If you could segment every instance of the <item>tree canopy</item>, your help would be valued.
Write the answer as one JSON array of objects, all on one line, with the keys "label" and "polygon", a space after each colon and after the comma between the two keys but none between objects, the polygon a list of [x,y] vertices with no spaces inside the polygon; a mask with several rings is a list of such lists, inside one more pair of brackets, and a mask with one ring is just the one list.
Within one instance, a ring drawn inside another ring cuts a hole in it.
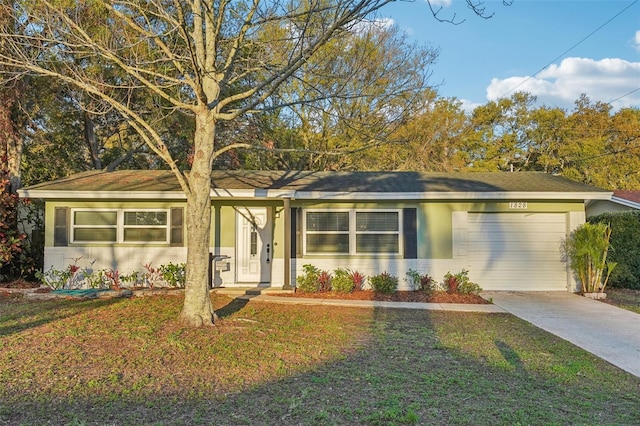
[{"label": "tree canopy", "polygon": [[[5,102],[0,112],[0,130],[12,136],[14,159],[24,150],[25,180],[34,183],[38,177],[51,178],[87,168],[119,167],[166,168],[172,170],[187,198],[187,280],[182,322],[193,325],[211,324],[213,312],[208,295],[208,269],[211,217],[210,185],[212,168],[365,169],[459,170],[542,170],[605,187],[638,186],[639,110],[630,108],[611,114],[610,106],[581,97],[572,112],[547,107],[535,108],[533,96],[522,93],[481,106],[468,115],[456,100],[440,99],[429,83],[429,68],[437,57],[437,49],[412,45],[397,28],[380,25],[374,14],[392,0],[208,0],[15,0],[1,5],[0,48],[1,97],[9,100],[18,89],[20,103]],[[44,171],[34,159],[39,156],[53,159]],[[484,15],[480,2],[466,0],[476,14]]]}]

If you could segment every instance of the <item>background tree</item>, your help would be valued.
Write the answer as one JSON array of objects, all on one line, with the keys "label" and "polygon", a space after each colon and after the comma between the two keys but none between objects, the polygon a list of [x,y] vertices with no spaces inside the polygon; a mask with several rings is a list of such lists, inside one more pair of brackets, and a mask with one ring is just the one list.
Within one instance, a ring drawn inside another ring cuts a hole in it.
[{"label": "background tree", "polygon": [[[17,102],[25,92],[26,87],[22,83],[20,76],[15,74],[14,78],[0,80],[0,157],[3,161],[3,176],[8,179],[9,185],[6,189],[3,183],[2,189],[14,193],[21,185],[21,171],[20,166],[22,155],[22,142],[20,133],[21,125],[21,119]],[[0,7],[0,29],[8,31],[13,31],[15,24],[13,16],[9,11],[10,6],[3,3]],[[0,37],[0,52],[10,51],[9,47],[4,40]]]},{"label": "background tree", "polygon": [[443,172],[462,171],[467,167],[468,157],[462,142],[469,131],[469,119],[462,109],[460,102],[454,99],[440,98],[435,97],[435,92],[429,90],[424,94],[426,105],[423,109],[412,116],[405,119],[395,132],[390,136],[390,142],[361,153],[355,163],[358,169],[367,170],[398,170]]},{"label": "background tree", "polygon": [[471,119],[471,125],[473,130],[466,139],[466,150],[470,153],[469,164],[476,170],[493,171],[504,170],[522,170],[528,167],[531,149],[528,136],[530,128],[530,109],[537,99],[528,93],[518,92],[508,98],[501,98],[474,109]]},{"label": "background tree", "polygon": [[[386,21],[364,21],[343,32],[342,36],[326,44],[265,102],[265,108],[272,111],[262,116],[260,138],[267,150],[240,151],[241,163],[245,168],[299,170],[330,170],[359,168],[358,159],[366,148],[391,142],[391,136],[401,123],[425,106],[424,91],[432,92],[428,81],[430,67],[437,56],[437,50],[410,43],[398,27],[389,25]],[[300,105],[298,99],[309,99]],[[276,104],[286,107],[273,109]]]},{"label": "background tree", "polygon": [[[213,312],[208,293],[207,271],[210,227],[210,182],[214,160],[221,152],[215,142],[217,122],[233,120],[254,110],[275,94],[282,83],[292,78],[305,79],[299,70],[325,45],[349,28],[386,4],[390,0],[284,1],[178,1],[86,1],[75,2],[42,0],[15,4],[10,12],[17,28],[3,27],[0,37],[4,47],[0,54],[0,65],[4,67],[6,79],[22,73],[52,78],[74,87],[107,104],[124,117],[149,147],[174,173],[187,197],[187,280],[184,305],[180,317],[185,324],[196,325],[211,324]],[[193,117],[194,127],[190,172],[186,175],[155,126],[144,96],[135,96],[140,91],[151,96],[156,104],[167,105],[166,113],[178,111]],[[110,72],[117,73],[117,85],[104,78]],[[264,32],[280,30],[281,37],[265,37]],[[275,102],[270,108],[283,106]]]}]

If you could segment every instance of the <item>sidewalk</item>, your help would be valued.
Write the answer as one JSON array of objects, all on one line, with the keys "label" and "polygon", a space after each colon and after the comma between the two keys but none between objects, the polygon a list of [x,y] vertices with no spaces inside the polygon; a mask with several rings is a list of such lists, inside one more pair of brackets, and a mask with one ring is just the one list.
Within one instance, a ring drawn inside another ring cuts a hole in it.
[{"label": "sidewalk", "polygon": [[328,299],[306,298],[283,297],[266,295],[237,295],[236,298],[253,301],[286,304],[309,305],[339,306],[346,307],[377,308],[414,309],[442,311],[471,312],[498,313],[505,313],[505,310],[493,304],[469,304],[435,303],[401,302],[377,301],[351,300]]}]

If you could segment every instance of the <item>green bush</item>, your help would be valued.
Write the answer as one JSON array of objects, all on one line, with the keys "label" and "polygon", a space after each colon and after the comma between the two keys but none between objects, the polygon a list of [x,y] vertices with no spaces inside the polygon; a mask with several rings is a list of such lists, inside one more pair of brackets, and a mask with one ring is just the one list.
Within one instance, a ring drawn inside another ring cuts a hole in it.
[{"label": "green bush", "polygon": [[169,286],[181,288],[185,287],[186,279],[186,263],[175,264],[171,263],[165,265],[161,265],[159,269],[163,279]]},{"label": "green bush", "polygon": [[334,275],[331,284],[334,291],[343,293],[347,293],[351,292],[354,288],[354,284],[349,271],[343,268],[339,268],[334,271]]},{"label": "green bush", "polygon": [[381,274],[369,277],[369,282],[372,288],[376,292],[389,294],[396,291],[398,286],[398,277],[392,275],[385,272],[381,273]]},{"label": "green bush", "polygon": [[575,229],[567,238],[563,243],[567,259],[571,268],[578,278],[581,284],[582,292],[587,293],[600,292],[604,291],[611,273],[615,270],[616,264],[608,259],[608,254],[610,247],[610,243],[611,227],[605,223],[591,223],[587,222]]},{"label": "green bush", "polygon": [[434,290],[435,281],[432,277],[427,274],[422,275],[417,271],[412,269],[408,269],[405,280],[408,284],[409,288],[414,291],[420,290],[418,291],[430,292]]},{"label": "green bush", "polygon": [[472,294],[478,295],[482,290],[482,289],[477,283],[471,282],[468,276],[468,270],[462,269],[461,271],[455,274],[447,273],[444,278],[444,287],[449,293]]},{"label": "green bush", "polygon": [[608,255],[609,261],[617,263],[616,267],[612,272],[609,281],[609,286],[634,289],[640,289],[640,211],[631,211],[633,212],[606,213],[590,218],[588,222],[595,223],[603,223],[611,225],[611,248]]},{"label": "green bush", "polygon": [[296,278],[296,288],[302,291],[307,292],[317,292],[319,283],[318,280],[321,271],[316,267],[310,264],[303,265],[304,273]]}]

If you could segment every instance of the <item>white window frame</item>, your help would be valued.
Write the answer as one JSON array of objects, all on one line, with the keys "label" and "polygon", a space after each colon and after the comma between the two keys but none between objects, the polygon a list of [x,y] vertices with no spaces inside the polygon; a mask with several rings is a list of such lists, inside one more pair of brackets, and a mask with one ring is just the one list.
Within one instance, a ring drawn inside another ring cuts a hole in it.
[{"label": "white window frame", "polygon": [[[398,255],[402,253],[402,238],[403,234],[402,229],[402,209],[354,209],[352,216],[353,232],[353,247],[350,243],[350,248],[352,247],[355,254],[362,255]],[[395,231],[359,231],[357,228],[357,213],[396,213],[398,220],[398,229]],[[357,252],[357,242],[356,240],[358,235],[368,235],[366,234],[377,235],[385,234],[390,235],[398,235],[398,252]]]},{"label": "white window frame", "polygon": [[[382,256],[399,256],[403,254],[403,220],[402,209],[362,209],[358,208],[348,209],[338,209],[303,209],[302,220],[303,218],[303,255],[332,256],[340,255],[359,256],[369,256],[373,257]],[[307,213],[315,213],[318,212],[326,213],[337,212],[349,212],[349,253],[337,252],[315,252],[307,250],[307,236],[310,234],[345,234],[345,231],[309,231],[307,228]],[[384,213],[391,212],[396,213],[398,218],[398,231],[358,231],[356,225],[356,213],[362,212]],[[398,252],[356,252],[356,236],[362,234],[398,234]]]},{"label": "white window frame", "polygon": [[[157,244],[170,244],[171,220],[170,209],[154,209],[142,208],[138,209],[134,208],[119,209],[109,208],[71,208],[70,233],[70,243],[90,245],[93,244],[125,244],[134,245]],[[125,212],[162,212],[166,213],[167,221],[165,225],[125,225]],[[75,214],[78,212],[116,212],[116,225],[75,225]],[[129,229],[142,228],[165,228],[165,239],[162,241],[124,241],[124,235],[125,228]],[[116,241],[97,241],[75,240],[75,229],[94,228],[116,229]]]}]

